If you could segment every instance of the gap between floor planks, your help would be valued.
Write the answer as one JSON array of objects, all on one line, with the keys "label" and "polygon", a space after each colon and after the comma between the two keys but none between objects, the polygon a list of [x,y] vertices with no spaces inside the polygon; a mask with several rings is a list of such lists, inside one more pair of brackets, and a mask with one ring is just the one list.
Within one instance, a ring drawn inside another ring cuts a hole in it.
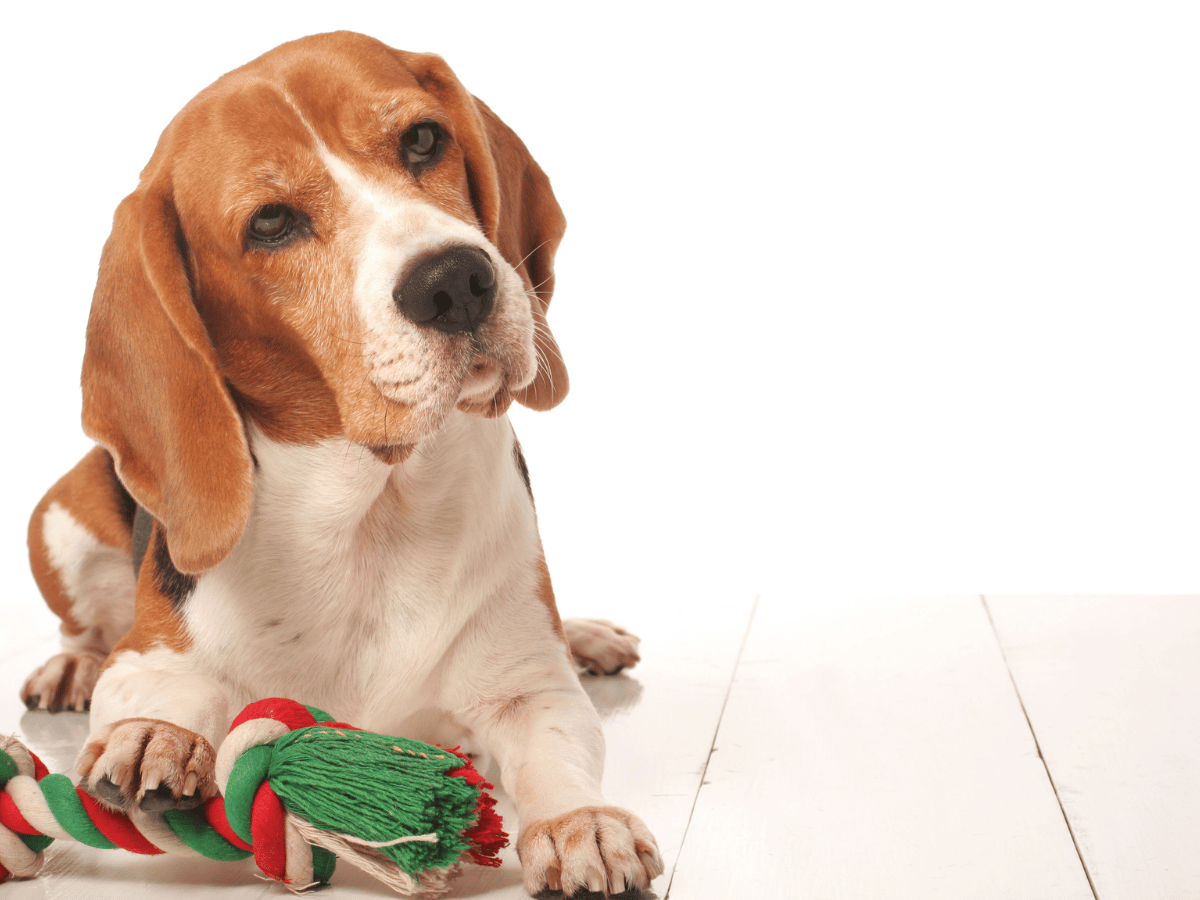
[{"label": "gap between floor planks", "polygon": [[1098,900],[1095,884],[1083,854],[1069,816],[1064,806],[1060,791],[1044,755],[1035,729],[1014,674],[986,597],[982,597],[981,601],[999,648],[1027,725],[1057,802],[1061,813],[1094,899]]},{"label": "gap between floor planks", "polygon": [[1082,858],[1100,900],[1191,900],[1200,896],[1200,768],[1197,751],[1200,738],[1200,597],[991,597],[986,598],[1011,671]]},{"label": "gap between floor planks", "polygon": [[1014,691],[1012,681],[979,598],[803,600],[763,597],[743,653],[712,757],[672,885],[672,900],[724,900],[729,897],[891,900],[1034,897],[1040,900],[1090,900],[1093,896]]}]

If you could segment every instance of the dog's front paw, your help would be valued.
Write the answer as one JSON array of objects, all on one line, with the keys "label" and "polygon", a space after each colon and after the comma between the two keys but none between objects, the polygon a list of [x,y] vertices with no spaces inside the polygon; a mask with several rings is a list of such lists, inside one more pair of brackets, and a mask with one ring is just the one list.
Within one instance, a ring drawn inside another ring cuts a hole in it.
[{"label": "dog's front paw", "polygon": [[664,869],[655,840],[640,818],[628,811],[617,807],[584,807],[553,819],[536,822],[523,829],[518,841],[518,854],[522,864],[526,891],[534,895],[546,888],[561,891],[568,896],[582,890],[612,894],[635,888],[646,888]]},{"label": "dog's front paw", "polygon": [[562,621],[573,659],[581,673],[600,675],[615,675],[624,668],[633,667],[640,659],[637,649],[641,639],[608,620],[598,619],[573,618]]},{"label": "dog's front paw", "polygon": [[126,810],[136,805],[144,810],[157,812],[172,808],[187,809],[197,806],[217,794],[214,777],[215,751],[204,737],[189,730],[161,720],[134,718],[121,720],[106,726],[93,733],[77,759],[76,768],[82,779],[82,786],[93,796],[114,808]]},{"label": "dog's front paw", "polygon": [[68,710],[83,711],[89,709],[91,697],[104,659],[97,654],[86,652],[74,653],[61,653],[54,656],[31,674],[24,684],[20,692],[21,699],[28,709],[43,709],[53,712]]}]

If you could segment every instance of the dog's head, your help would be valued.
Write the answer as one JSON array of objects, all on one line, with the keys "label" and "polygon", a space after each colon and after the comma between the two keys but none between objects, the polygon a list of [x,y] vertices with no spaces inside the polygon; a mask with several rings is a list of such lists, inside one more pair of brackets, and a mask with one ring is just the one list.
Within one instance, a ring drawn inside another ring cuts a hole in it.
[{"label": "dog's head", "polygon": [[194,99],[167,127],[133,194],[121,202],[103,256],[90,319],[83,374],[85,431],[112,452],[123,484],[166,527],[172,559],[182,571],[199,572],[224,558],[239,539],[251,508],[253,475],[244,419],[277,439],[306,443],[343,435],[390,463],[437,429],[454,408],[486,417],[502,414],[513,399],[538,410],[555,406],[567,391],[566,371],[544,315],[554,286],[553,259],[566,224],[547,179],[517,136],[465,89],[439,56],[399,52],[362,35],[335,33],[293,41],[226,75]]}]

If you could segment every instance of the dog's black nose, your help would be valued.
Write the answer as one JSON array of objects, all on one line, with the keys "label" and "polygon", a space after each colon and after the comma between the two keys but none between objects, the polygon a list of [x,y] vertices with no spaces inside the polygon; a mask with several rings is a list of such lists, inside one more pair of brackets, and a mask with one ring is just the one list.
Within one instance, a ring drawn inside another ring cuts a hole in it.
[{"label": "dog's black nose", "polygon": [[489,255],[478,247],[459,245],[442,251],[419,262],[404,278],[394,293],[394,299],[403,315],[418,325],[427,325],[447,333],[471,331],[487,318],[493,307],[496,290],[496,273]]}]

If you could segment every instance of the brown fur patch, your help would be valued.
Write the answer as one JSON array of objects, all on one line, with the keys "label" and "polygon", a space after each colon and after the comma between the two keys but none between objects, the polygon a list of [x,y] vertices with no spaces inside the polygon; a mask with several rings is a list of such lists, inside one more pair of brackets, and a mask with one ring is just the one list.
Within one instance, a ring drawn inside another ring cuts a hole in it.
[{"label": "brown fur patch", "polygon": [[[171,580],[162,578],[161,557],[166,555],[152,549],[144,558],[138,576],[135,603],[135,621],[128,634],[116,645],[105,664],[106,668],[122,650],[144,651],[152,647],[162,647],[181,652],[191,646],[191,640],[186,631],[175,594],[171,591]],[[151,548],[161,544],[161,525],[156,521],[151,539]],[[188,577],[175,572],[181,578]]]},{"label": "brown fur patch", "polygon": [[370,447],[370,452],[378,459],[386,465],[395,465],[402,462],[408,458],[414,449],[414,445],[395,445],[384,447]]}]

